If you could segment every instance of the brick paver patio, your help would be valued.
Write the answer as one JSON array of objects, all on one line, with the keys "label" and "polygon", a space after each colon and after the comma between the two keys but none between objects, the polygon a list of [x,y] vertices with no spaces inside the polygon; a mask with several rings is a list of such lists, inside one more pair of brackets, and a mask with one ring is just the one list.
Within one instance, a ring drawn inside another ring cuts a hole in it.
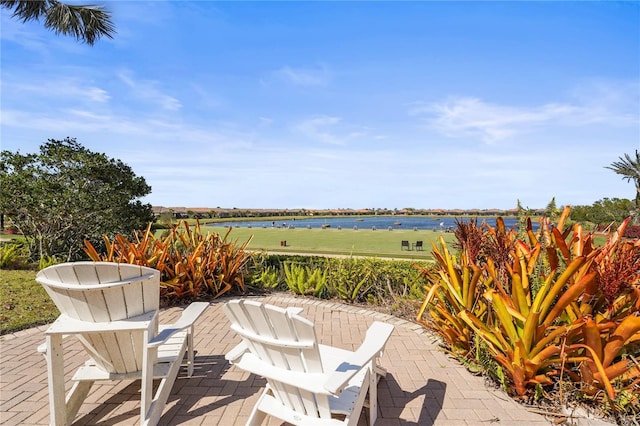
[{"label": "brick paver patio", "polygon": [[[303,315],[315,323],[319,340],[323,343],[352,350],[360,343],[368,326],[375,320],[390,322],[396,326],[381,363],[390,373],[379,384],[379,404],[380,414],[377,425],[550,425],[551,420],[516,403],[503,392],[486,386],[484,380],[471,374],[441,351],[431,335],[420,326],[394,317],[368,310],[338,303],[278,295],[258,299],[278,306],[300,306],[304,308]],[[212,303],[196,324],[196,369],[193,377],[187,379],[182,372],[176,381],[159,424],[172,425],[244,425],[265,381],[227,364],[223,355],[240,341],[232,331],[219,303]],[[0,425],[49,424],[46,364],[43,356],[35,348],[44,341],[45,326],[0,337]],[[107,425],[134,425],[139,421],[139,381],[96,383],[76,418],[76,424]],[[77,342],[65,342],[66,378],[87,358]],[[170,322],[179,316],[176,308],[161,313],[162,323]],[[587,425],[609,424],[595,419],[577,418],[574,424]],[[270,419],[268,425],[281,425],[278,421]],[[366,418],[363,412],[359,424],[365,424]]]}]

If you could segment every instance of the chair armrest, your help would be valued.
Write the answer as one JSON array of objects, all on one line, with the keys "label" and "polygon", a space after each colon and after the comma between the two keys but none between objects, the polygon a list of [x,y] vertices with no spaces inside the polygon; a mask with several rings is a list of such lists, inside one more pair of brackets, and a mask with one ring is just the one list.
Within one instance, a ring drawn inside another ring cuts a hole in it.
[{"label": "chair armrest", "polygon": [[147,344],[148,347],[157,347],[163,344],[174,334],[187,328],[192,326],[209,305],[209,302],[194,302],[189,305],[182,313],[180,318],[174,323],[166,326],[152,339]]},{"label": "chair armrest", "polygon": [[384,348],[394,329],[393,325],[376,321],[368,329],[364,340],[360,347],[347,359],[342,362],[331,375],[324,385],[325,389],[332,394],[336,395],[340,393],[352,377],[358,373],[362,368],[367,366],[373,360],[380,355]]},{"label": "chair armrest", "polygon": [[248,351],[248,347],[245,343],[244,341],[237,345],[232,349],[225,355],[225,359],[231,363],[235,363],[236,362]]},{"label": "chair armrest", "polygon": [[304,308],[298,307],[289,307],[285,310],[291,315],[297,315],[303,312]]}]

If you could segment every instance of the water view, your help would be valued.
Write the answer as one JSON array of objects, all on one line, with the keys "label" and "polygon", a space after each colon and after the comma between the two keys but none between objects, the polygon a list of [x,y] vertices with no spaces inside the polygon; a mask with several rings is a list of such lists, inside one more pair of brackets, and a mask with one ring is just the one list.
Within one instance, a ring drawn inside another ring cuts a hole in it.
[{"label": "water view", "polygon": [[[429,230],[444,231],[454,229],[456,218],[450,217],[404,216],[342,216],[326,218],[298,218],[290,220],[263,220],[254,221],[240,220],[221,222],[209,224],[209,226],[222,227],[254,227],[267,228],[271,227],[278,228],[319,228],[342,229],[370,229],[385,230],[389,229],[416,230]],[[505,225],[509,228],[516,227],[517,221],[515,217],[504,218]],[[495,226],[495,218],[484,218],[478,219],[478,223],[484,221],[491,226]],[[470,218],[458,218],[458,220],[468,221]]]}]

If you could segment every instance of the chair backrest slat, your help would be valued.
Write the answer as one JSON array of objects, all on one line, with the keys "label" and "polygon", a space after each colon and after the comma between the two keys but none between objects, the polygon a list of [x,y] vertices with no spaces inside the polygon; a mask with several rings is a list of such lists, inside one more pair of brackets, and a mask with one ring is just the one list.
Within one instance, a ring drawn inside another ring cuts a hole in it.
[{"label": "chair backrest slat", "polygon": [[72,265],[70,264],[63,264],[54,270],[57,272],[57,278],[53,278],[59,282],[63,282],[68,285],[79,285],[78,278]]},{"label": "chair backrest slat", "polygon": [[69,292],[68,290],[64,289],[49,287],[45,286],[44,288],[60,311],[74,318],[80,317],[74,305],[74,300],[73,296],[74,292]]},{"label": "chair backrest slat", "polygon": [[88,285],[97,284],[101,283],[94,265],[90,263],[82,262],[78,262],[67,268],[72,269],[78,281],[78,285]]},{"label": "chair backrest slat", "polygon": [[124,302],[123,307],[128,317],[139,315],[144,313],[145,309],[143,287],[143,281],[139,281],[131,284],[122,288],[124,295]]},{"label": "chair backrest slat", "polygon": [[[275,340],[276,336],[268,318],[263,310],[260,304],[249,303],[244,305],[248,317],[252,320],[249,324],[250,330],[259,336]],[[277,367],[286,368],[287,364],[285,358],[280,349],[277,345],[269,344],[256,340],[251,340],[260,354],[262,359]]]},{"label": "chair backrest slat", "polygon": [[[289,317],[284,309],[277,308],[273,308],[266,311],[269,320],[274,330],[274,336],[277,342],[285,343],[290,341],[297,342],[301,340],[296,335],[292,325],[292,321]],[[303,358],[301,355],[301,349],[289,347],[288,346],[276,344],[284,360],[284,364],[278,366],[295,371],[307,371]]]},{"label": "chair backrest slat", "polygon": [[114,268],[112,263],[105,263],[99,262],[95,263],[94,267],[99,278],[99,283],[105,283],[121,281],[126,281],[127,279],[133,277],[129,274],[125,273],[123,277],[122,271],[129,271],[128,265],[124,264],[118,264],[118,268]]},{"label": "chair backrest slat", "polygon": [[87,299],[88,294],[84,292],[74,291],[67,291],[68,296],[72,303],[72,308],[78,318],[86,315],[88,317],[95,317],[96,313],[97,307],[92,306],[92,301]]},{"label": "chair backrest slat", "polygon": [[110,332],[112,333],[101,333],[95,337],[97,338],[101,338],[103,341],[107,349],[108,357],[104,357],[111,363],[111,367],[114,371],[121,372],[127,372],[126,365],[122,353],[131,345],[127,345],[123,348],[120,347],[121,339],[118,339],[118,333]]},{"label": "chair backrest slat", "polygon": [[[107,318],[105,321],[114,321],[134,316],[127,313],[127,293],[125,289],[130,286],[121,286],[123,287],[112,288],[102,291],[95,291],[103,301],[106,310]],[[87,293],[93,293],[92,291]]]},{"label": "chair backrest slat", "polygon": [[91,291],[77,291],[74,293],[84,297],[84,305],[81,300],[78,300],[76,304],[76,311],[79,317],[86,318],[92,318],[94,322],[108,322],[112,320],[109,311],[108,302],[105,298],[104,292],[97,290]]}]

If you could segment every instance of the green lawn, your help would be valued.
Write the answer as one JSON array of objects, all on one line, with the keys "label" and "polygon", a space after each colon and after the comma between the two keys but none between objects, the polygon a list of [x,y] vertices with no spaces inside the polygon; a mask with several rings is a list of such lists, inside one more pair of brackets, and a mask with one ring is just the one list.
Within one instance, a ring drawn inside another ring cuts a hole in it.
[{"label": "green lawn", "polygon": [[36,271],[30,270],[0,270],[0,334],[19,330],[37,325],[50,323],[58,317],[59,312],[41,285],[35,281]]},{"label": "green lawn", "polygon": [[[435,232],[431,231],[395,230],[362,230],[344,229],[340,230],[332,228],[326,229],[313,229],[299,228],[293,229],[271,228],[250,228],[246,227],[234,227],[229,235],[229,239],[243,242],[254,236],[247,249],[254,250],[265,250],[271,252],[345,255],[415,259],[430,259],[432,244],[441,234],[449,244],[454,238],[452,233]],[[401,240],[408,240],[410,245],[423,240],[424,251],[408,250],[401,250]],[[216,227],[203,227],[203,230],[209,229],[224,235],[226,228]],[[286,246],[281,246],[280,241],[286,241]]]}]

